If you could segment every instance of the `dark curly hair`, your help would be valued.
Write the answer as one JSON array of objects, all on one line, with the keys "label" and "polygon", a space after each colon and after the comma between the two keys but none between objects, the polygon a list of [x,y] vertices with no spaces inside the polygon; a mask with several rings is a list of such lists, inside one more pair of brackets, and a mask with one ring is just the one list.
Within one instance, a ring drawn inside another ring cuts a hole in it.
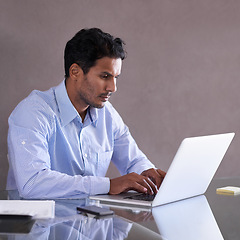
[{"label": "dark curly hair", "polygon": [[72,39],[67,42],[64,53],[65,77],[69,77],[69,70],[70,66],[74,63],[78,64],[83,70],[84,74],[88,73],[89,69],[95,65],[97,60],[104,57],[117,58],[121,58],[122,60],[126,57],[126,53],[123,46],[125,44],[122,39],[118,38],[114,38],[113,36],[108,33],[106,33],[101,30],[97,28],[92,28],[88,29],[83,29],[78,32]]}]

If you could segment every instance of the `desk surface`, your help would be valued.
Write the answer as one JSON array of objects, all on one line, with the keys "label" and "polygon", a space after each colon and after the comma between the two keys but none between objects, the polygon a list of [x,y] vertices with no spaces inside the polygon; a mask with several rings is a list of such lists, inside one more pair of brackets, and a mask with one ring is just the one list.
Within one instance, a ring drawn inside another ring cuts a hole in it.
[{"label": "desk surface", "polygon": [[[56,215],[54,219],[48,220],[40,220],[29,221],[29,219],[18,219],[13,222],[7,222],[8,225],[15,226],[10,230],[4,231],[6,222],[0,220],[0,239],[31,239],[64,239],[62,240],[80,239],[143,239],[192,240],[220,239],[231,240],[240,239],[240,195],[232,196],[220,195],[216,194],[216,188],[227,186],[240,186],[240,178],[228,178],[214,179],[210,185],[205,195],[154,208],[153,211],[144,211],[124,209],[113,207],[110,208],[116,212],[114,217],[98,219],[84,216],[76,213],[76,206],[81,205],[89,204],[89,200],[85,199],[71,200],[56,200]],[[5,191],[0,191],[0,199],[7,199],[9,193]],[[20,224],[23,229],[19,228]]]}]

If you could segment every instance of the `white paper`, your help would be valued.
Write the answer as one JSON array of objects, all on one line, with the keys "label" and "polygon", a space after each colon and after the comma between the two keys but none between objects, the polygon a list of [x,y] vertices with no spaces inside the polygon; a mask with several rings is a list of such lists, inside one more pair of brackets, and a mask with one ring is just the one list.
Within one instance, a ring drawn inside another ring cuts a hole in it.
[{"label": "white paper", "polygon": [[30,215],[34,218],[44,219],[49,218],[54,218],[55,216],[55,201],[51,200],[42,201],[38,200],[34,201],[30,200],[0,200],[0,214],[8,215]]}]

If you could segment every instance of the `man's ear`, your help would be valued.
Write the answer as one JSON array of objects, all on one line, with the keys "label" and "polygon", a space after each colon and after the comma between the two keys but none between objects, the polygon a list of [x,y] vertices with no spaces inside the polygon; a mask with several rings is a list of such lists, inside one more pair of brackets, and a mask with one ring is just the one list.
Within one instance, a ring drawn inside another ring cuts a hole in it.
[{"label": "man's ear", "polygon": [[69,75],[72,79],[76,80],[79,76],[83,75],[83,72],[81,68],[78,64],[74,63],[70,66],[69,71]]}]

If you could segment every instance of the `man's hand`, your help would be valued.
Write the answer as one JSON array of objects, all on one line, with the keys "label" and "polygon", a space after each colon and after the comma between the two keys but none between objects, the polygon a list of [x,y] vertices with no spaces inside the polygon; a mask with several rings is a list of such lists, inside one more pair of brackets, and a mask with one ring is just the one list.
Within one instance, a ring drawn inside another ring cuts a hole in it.
[{"label": "man's hand", "polygon": [[148,176],[140,175],[136,173],[131,173],[117,178],[115,178],[110,180],[110,189],[109,194],[114,195],[114,194],[118,194],[124,192],[126,192],[130,190],[136,190],[134,191],[151,194],[158,192],[156,186]]},{"label": "man's hand", "polygon": [[148,177],[157,187],[158,190],[160,186],[166,174],[167,173],[159,169],[157,169],[152,168],[147,170],[146,170],[141,173],[141,175]]}]

